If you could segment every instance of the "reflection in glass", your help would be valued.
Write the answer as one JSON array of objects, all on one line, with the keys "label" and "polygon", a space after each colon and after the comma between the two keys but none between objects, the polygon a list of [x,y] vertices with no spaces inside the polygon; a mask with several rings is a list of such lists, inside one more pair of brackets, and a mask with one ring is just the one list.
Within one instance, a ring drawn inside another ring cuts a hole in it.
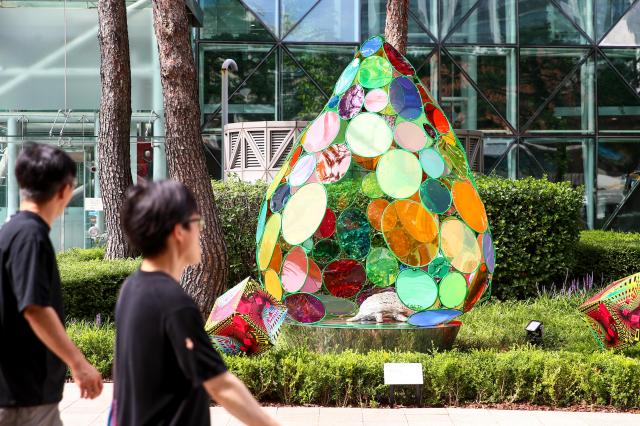
[{"label": "reflection in glass", "polygon": [[[597,225],[601,226],[624,198],[638,182],[638,174],[640,170],[640,139],[600,138],[598,147],[597,196],[597,207],[596,211]],[[640,208],[636,208],[634,213],[635,223],[635,232],[640,232]]]},{"label": "reflection in glass", "polygon": [[269,57],[256,71],[253,75],[236,90],[234,94],[230,96],[229,105],[229,123],[253,121],[267,121],[276,119],[276,111],[275,106],[276,100],[276,96],[274,88],[276,87],[276,55],[274,51]]},{"label": "reflection in glass", "polygon": [[[556,0],[559,7],[564,13],[570,17],[576,25],[592,38],[594,38],[593,17],[594,10],[591,1],[575,0]],[[597,4],[598,0],[596,0]]]},{"label": "reflection in glass", "polygon": [[636,2],[635,4],[603,39],[600,45],[607,46],[640,46],[640,3]]},{"label": "reflection in glass", "polygon": [[269,41],[273,40],[270,34],[264,26],[251,11],[247,10],[238,0],[202,0],[200,3],[204,13],[204,24],[200,31],[200,35],[201,39],[236,41]]},{"label": "reflection in glass", "polygon": [[618,22],[621,16],[628,10],[635,0],[595,0],[596,29],[597,35],[597,39],[600,40],[605,33],[614,25]]},{"label": "reflection in glass", "polygon": [[[639,87],[637,81],[631,89],[625,82],[603,58],[599,58],[598,63],[597,75],[598,81],[598,120],[600,131],[616,131],[621,132],[640,129],[640,100],[637,91]],[[618,65],[622,65],[618,60]]]},{"label": "reflection in glass", "polygon": [[551,45],[574,44],[587,44],[588,42],[573,25],[570,20],[566,18],[554,4],[551,0],[519,0],[518,7],[519,19],[520,43],[524,45],[532,45],[547,44]]},{"label": "reflection in glass", "polygon": [[313,42],[320,40],[327,42],[358,42],[358,0],[322,0],[285,38],[286,41],[302,41]]},{"label": "reflection in glass", "polygon": [[281,17],[280,18],[280,36],[284,37],[299,20],[308,12],[310,8],[318,2],[318,0],[280,0]]},{"label": "reflection in glass", "polygon": [[416,75],[427,89],[436,97],[437,85],[437,76],[438,72],[437,61],[437,54],[431,47],[413,46],[408,46],[406,57],[416,70]]},{"label": "reflection in glass", "polygon": [[270,28],[273,33],[277,33],[277,22],[278,0],[243,0],[246,5]]},{"label": "reflection in glass", "polygon": [[516,176],[517,161],[517,153],[515,140],[508,138],[484,138],[483,142],[484,162],[484,174],[490,175],[493,174],[507,178]]},{"label": "reflection in glass", "polygon": [[[437,16],[437,0],[413,0],[409,2],[411,12],[408,19],[408,44],[424,44],[433,43],[434,41],[424,30],[422,26],[430,30],[434,36],[437,32],[437,23],[433,16]],[[373,35],[384,34],[386,15],[386,0],[368,0],[362,1],[360,21],[361,31],[361,39],[365,40]]]},{"label": "reflection in glass", "polygon": [[583,149],[582,140],[569,139],[565,140],[549,139],[523,139],[519,146],[519,177],[532,176],[536,178],[541,178],[545,176],[552,182],[569,181],[574,186],[584,185]]},{"label": "reflection in glass", "polygon": [[516,0],[492,0],[490,1],[481,1],[479,5],[463,23],[447,39],[447,43],[488,43],[495,44],[516,43]]},{"label": "reflection in glass", "polygon": [[441,38],[444,39],[458,22],[459,22],[478,1],[479,0],[458,0],[454,1],[441,1]]}]

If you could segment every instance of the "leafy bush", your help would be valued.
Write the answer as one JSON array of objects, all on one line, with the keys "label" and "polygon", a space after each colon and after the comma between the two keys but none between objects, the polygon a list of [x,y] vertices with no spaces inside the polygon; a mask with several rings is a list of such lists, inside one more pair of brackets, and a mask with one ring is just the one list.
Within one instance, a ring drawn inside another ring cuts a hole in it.
[{"label": "leafy bush", "polygon": [[70,252],[61,253],[58,257],[61,277],[64,308],[66,317],[78,320],[83,319],[94,319],[96,314],[100,313],[103,318],[113,317],[119,289],[125,278],[139,267],[140,260],[113,260],[109,261],[93,258],[98,253],[92,249],[86,251],[77,249]]},{"label": "leafy bush", "polygon": [[228,287],[232,286],[248,276],[256,276],[256,258],[255,254],[256,244],[255,238],[258,218],[261,204],[267,189],[267,184],[261,181],[252,184],[232,177],[227,181],[212,181],[215,200],[227,249],[227,253],[229,264],[229,272]]},{"label": "leafy bush", "polygon": [[105,254],[105,250],[102,248],[91,248],[87,249],[73,248],[62,252],[58,253],[57,258],[59,262],[78,262],[94,260],[100,260],[104,259]]},{"label": "leafy bush", "polygon": [[640,272],[640,233],[626,233],[610,231],[583,231],[575,252],[576,263],[571,273],[578,278],[592,273],[595,286],[605,285],[615,280]]},{"label": "leafy bush", "polygon": [[67,324],[67,332],[72,340],[85,356],[91,364],[95,366],[104,378],[110,378],[112,374],[114,352],[115,330],[113,324],[108,323],[100,327],[88,322],[77,322],[73,321]]},{"label": "leafy bush", "polygon": [[535,296],[539,284],[546,284],[563,278],[574,265],[574,249],[579,238],[580,224],[580,213],[583,203],[582,189],[573,189],[568,182],[552,183],[546,180],[529,178],[517,180],[511,180],[495,177],[480,177],[477,181],[480,196],[485,204],[493,236],[496,253],[496,267],[493,283],[493,294],[502,299],[509,298],[525,298]]}]

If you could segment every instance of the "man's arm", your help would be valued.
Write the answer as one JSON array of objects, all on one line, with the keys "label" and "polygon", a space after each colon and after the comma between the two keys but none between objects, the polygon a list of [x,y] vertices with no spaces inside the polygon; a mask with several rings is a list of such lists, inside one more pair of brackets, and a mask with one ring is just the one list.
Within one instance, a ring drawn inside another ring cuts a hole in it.
[{"label": "man's arm", "polygon": [[43,343],[48,348],[70,367],[73,379],[79,387],[81,391],[81,397],[93,399],[101,393],[103,385],[100,374],[85,358],[81,352],[69,338],[56,312],[52,307],[36,305],[29,305],[24,309],[23,315],[36,335]]},{"label": "man's arm", "polygon": [[265,412],[243,383],[236,376],[229,372],[225,372],[206,381],[203,384],[210,396],[236,418],[250,426],[276,426],[280,424]]}]

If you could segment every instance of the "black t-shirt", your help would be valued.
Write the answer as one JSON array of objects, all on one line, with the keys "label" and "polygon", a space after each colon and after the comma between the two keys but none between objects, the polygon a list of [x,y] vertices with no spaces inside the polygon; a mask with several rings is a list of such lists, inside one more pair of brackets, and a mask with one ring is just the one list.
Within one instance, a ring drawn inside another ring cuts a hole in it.
[{"label": "black t-shirt", "polygon": [[205,332],[202,318],[194,302],[171,276],[160,272],[149,272],[137,271],[128,278],[122,286],[116,307],[116,345],[114,398],[116,402],[117,423],[121,426],[136,425],[210,425],[209,397],[203,386],[203,382],[226,371],[225,365]]},{"label": "black t-shirt", "polygon": [[65,364],[39,340],[24,317],[23,312],[28,305],[51,306],[63,322],[63,314],[60,278],[54,250],[48,235],[50,228],[39,215],[26,211],[21,211],[14,215],[0,230],[0,407],[30,406],[55,403],[61,401],[66,371]]}]

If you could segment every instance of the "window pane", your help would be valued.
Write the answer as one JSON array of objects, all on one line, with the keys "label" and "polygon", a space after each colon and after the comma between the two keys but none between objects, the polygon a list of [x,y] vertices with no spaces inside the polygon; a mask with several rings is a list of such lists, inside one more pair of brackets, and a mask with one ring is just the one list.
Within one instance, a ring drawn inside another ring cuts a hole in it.
[{"label": "window pane", "polygon": [[[637,175],[640,170],[640,139],[600,138],[598,146],[597,202],[596,219],[601,226],[637,182]],[[635,232],[639,232],[640,218],[640,207],[629,217],[630,212],[625,212],[626,217],[635,220]],[[617,226],[624,226],[622,223]]]},{"label": "window pane", "polygon": [[593,8],[591,0],[583,1],[585,0],[556,0],[557,3],[561,10],[572,19],[574,23],[588,35],[593,38],[594,37],[593,18]]},{"label": "window pane", "polygon": [[291,28],[308,12],[310,8],[318,2],[318,0],[281,0],[281,9],[280,32],[281,37],[288,33]]},{"label": "window pane", "polygon": [[629,12],[627,12],[624,16],[615,26],[603,40],[601,44],[605,46],[640,46],[640,3],[636,2]]},{"label": "window pane", "polygon": [[276,119],[276,111],[275,107],[276,99],[276,52],[274,51],[269,57],[246,82],[241,85],[230,98],[229,103],[229,123],[252,121],[267,121]]},{"label": "window pane", "polygon": [[273,38],[252,12],[248,11],[238,0],[203,0],[201,4],[204,14],[204,24],[200,31],[201,39],[234,41],[272,41]]},{"label": "window pane", "polygon": [[603,58],[599,58],[598,63],[598,119],[600,130],[610,132],[622,132],[636,130],[640,129],[640,101],[637,90],[640,88],[637,83],[631,89],[625,82]]},{"label": "window pane", "polygon": [[488,175],[493,174],[504,177],[516,176],[517,158],[516,160],[517,152],[515,148],[515,140],[508,138],[484,138],[483,142],[484,162],[484,174]]},{"label": "window pane", "polygon": [[448,43],[489,43],[493,44],[516,43],[516,0],[495,0],[493,1],[483,1],[462,24],[459,28],[452,33],[447,40]]},{"label": "window pane", "polygon": [[[408,21],[408,44],[429,44],[435,42],[424,30],[418,23],[419,22],[434,34],[436,30],[436,22],[434,18],[435,8],[434,10],[436,0],[413,0],[409,2],[411,12]],[[368,0],[362,2],[361,15],[361,39],[364,40],[376,35],[384,35],[385,30],[386,10],[386,0]]]},{"label": "window pane", "polygon": [[[283,53],[283,60],[282,76],[283,86],[281,99],[283,103],[283,120],[311,120],[317,116],[322,110],[327,101],[325,96],[320,91],[287,53]],[[324,54],[321,63],[318,67],[331,66],[331,58]]]},{"label": "window pane", "polygon": [[277,20],[278,0],[243,0],[246,5],[269,27],[274,34],[277,33]]},{"label": "window pane", "polygon": [[614,25],[617,23],[620,18],[630,7],[634,2],[634,0],[595,0],[596,26],[597,36],[598,40]]},{"label": "window pane", "polygon": [[453,1],[449,0],[442,0],[440,4],[441,10],[441,38],[444,39],[458,22],[464,17],[475,4],[479,2],[478,0],[457,0]]},{"label": "window pane", "polygon": [[559,45],[566,44],[587,44],[588,42],[564,15],[556,8],[551,0],[519,0],[519,20],[520,40],[521,44],[555,44]]},{"label": "window pane", "polygon": [[284,40],[289,41],[332,42],[358,42],[358,18],[357,14],[358,4],[358,0],[322,0]]},{"label": "window pane", "polygon": [[520,142],[519,163],[519,177],[532,176],[538,178],[546,176],[548,180],[553,182],[568,181],[574,186],[584,185],[584,174],[583,145],[581,139],[525,139]]}]

